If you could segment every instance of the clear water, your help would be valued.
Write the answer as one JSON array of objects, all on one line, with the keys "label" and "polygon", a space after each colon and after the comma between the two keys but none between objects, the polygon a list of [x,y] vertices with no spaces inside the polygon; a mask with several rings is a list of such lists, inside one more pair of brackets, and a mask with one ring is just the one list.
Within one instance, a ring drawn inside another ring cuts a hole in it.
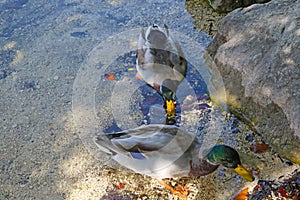
[{"label": "clear water", "polygon": [[[185,2],[180,0],[104,0],[100,1],[60,0],[39,1],[35,0],[0,0],[0,68],[1,116],[0,125],[4,131],[1,135],[1,145],[4,157],[1,168],[12,178],[2,178],[8,186],[21,181],[17,174],[24,174],[33,178],[32,170],[39,172],[39,168],[31,163],[25,166],[23,161],[39,155],[39,163],[45,163],[45,157],[50,154],[44,150],[53,148],[52,142],[58,142],[64,121],[60,119],[72,110],[76,127],[76,131],[87,149],[99,159],[108,159],[96,149],[93,140],[96,134],[128,129],[142,124],[161,123],[165,120],[161,97],[153,89],[134,77],[136,72],[130,68],[135,68],[136,43],[140,30],[154,23],[161,25],[165,23],[175,32],[189,62],[189,70],[185,82],[179,90],[177,111],[178,121],[177,125],[195,133],[208,146],[217,143],[225,143],[243,149],[248,149],[249,143],[261,140],[238,119],[224,117],[223,110],[207,101],[220,85],[211,83],[212,69],[208,69],[201,57],[211,38],[204,33],[194,28],[193,20],[185,8]],[[242,183],[239,177],[235,177],[221,186],[226,191],[239,190],[238,185]],[[256,166],[257,156],[247,150],[243,155],[251,166]],[[265,166],[275,166],[271,159],[264,158]],[[115,80],[109,80],[104,76],[110,72],[116,76]],[[225,170],[221,169],[217,175],[222,178]],[[18,171],[11,167],[6,163],[14,163]],[[186,99],[192,93],[196,99]],[[57,158],[62,157],[56,152],[52,152]],[[11,199],[23,199],[29,196],[22,198],[18,196]],[[10,152],[6,149],[13,149],[16,153]],[[49,128],[52,134],[46,135]],[[11,192],[10,186],[4,189]],[[38,194],[33,191],[32,196]],[[125,42],[120,45],[118,41]],[[37,175],[37,181],[41,178]],[[115,163],[110,166],[116,167]]]}]

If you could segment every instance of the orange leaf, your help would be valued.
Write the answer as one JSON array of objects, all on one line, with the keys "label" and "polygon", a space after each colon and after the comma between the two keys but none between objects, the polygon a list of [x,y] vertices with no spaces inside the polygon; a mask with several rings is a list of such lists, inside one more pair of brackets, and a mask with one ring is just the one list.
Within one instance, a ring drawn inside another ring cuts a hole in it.
[{"label": "orange leaf", "polygon": [[114,187],[118,190],[124,189],[123,188],[125,187],[125,183],[122,182],[118,185]]},{"label": "orange leaf", "polygon": [[248,188],[246,188],[243,190],[237,195],[232,199],[234,200],[246,200],[248,196]]},{"label": "orange leaf", "polygon": [[115,80],[115,74],[111,73],[108,73],[104,75],[106,79],[107,78],[109,80]]},{"label": "orange leaf", "polygon": [[250,147],[250,151],[254,152],[255,153],[262,153],[266,152],[269,148],[269,145],[265,144],[262,143],[262,144],[251,145]]}]

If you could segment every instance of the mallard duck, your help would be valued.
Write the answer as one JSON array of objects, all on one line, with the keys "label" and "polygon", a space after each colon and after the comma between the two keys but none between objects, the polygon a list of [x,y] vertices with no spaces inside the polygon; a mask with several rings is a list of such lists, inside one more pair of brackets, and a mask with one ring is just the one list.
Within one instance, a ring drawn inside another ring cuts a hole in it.
[{"label": "mallard duck", "polygon": [[[178,127],[172,125],[152,124],[150,125],[144,125],[136,128],[114,133],[95,136],[95,142],[101,150],[109,154],[120,164],[138,173],[146,175],[162,180],[166,178],[200,176],[204,176],[211,173],[217,169],[220,164],[233,170],[249,182],[255,180],[251,173],[242,166],[239,155],[236,150],[226,145],[216,145],[208,150],[201,152],[201,144],[195,135],[185,131]],[[167,186],[163,181],[159,181],[165,186]]]},{"label": "mallard duck", "polygon": [[138,48],[137,59],[136,63],[137,73],[136,77],[143,80],[161,94],[165,103],[165,107],[168,115],[173,117],[175,114],[175,97],[176,91],[179,85],[183,80],[186,75],[187,69],[187,62],[179,44],[177,41],[169,31],[167,24],[162,28],[154,23],[153,25],[148,27],[147,31],[142,30],[138,41]]}]

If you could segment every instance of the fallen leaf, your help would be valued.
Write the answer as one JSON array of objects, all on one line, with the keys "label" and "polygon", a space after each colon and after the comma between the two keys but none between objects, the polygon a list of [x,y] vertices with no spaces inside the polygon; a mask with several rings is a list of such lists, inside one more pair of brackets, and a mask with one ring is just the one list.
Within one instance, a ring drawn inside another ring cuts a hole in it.
[{"label": "fallen leaf", "polygon": [[14,58],[10,64],[10,66],[13,66],[20,62],[24,57],[24,55],[22,51],[18,50],[16,50],[16,54]]},{"label": "fallen leaf", "polygon": [[145,189],[144,186],[145,185],[139,184],[138,186],[139,190],[144,190]]},{"label": "fallen leaf", "polygon": [[261,143],[263,144],[259,144],[251,145],[250,147],[250,151],[254,152],[255,153],[262,153],[266,152],[269,148],[269,146],[270,145],[266,144]]},{"label": "fallen leaf", "polygon": [[111,80],[115,80],[115,74],[111,73],[108,73],[104,75],[106,79]]},{"label": "fallen leaf", "polygon": [[284,188],[280,187],[278,190],[278,193],[280,193],[282,197],[288,198],[289,196]]},{"label": "fallen leaf", "polygon": [[163,180],[158,180],[161,185],[163,186],[173,194],[177,196],[180,200],[187,200],[187,196],[188,196],[190,191],[183,186],[181,185],[177,188],[175,188],[167,183],[166,183],[165,179]]},{"label": "fallen leaf", "polygon": [[293,200],[298,200],[298,196],[299,195],[295,194],[292,199]]},{"label": "fallen leaf", "polygon": [[2,49],[3,50],[8,51],[6,50],[11,50],[15,47],[17,43],[15,41],[11,41],[13,42],[10,42],[3,46]]},{"label": "fallen leaf", "polygon": [[264,188],[264,186],[259,184],[257,184],[254,188],[253,190],[256,191],[262,191]]},{"label": "fallen leaf", "polygon": [[234,200],[246,200],[248,196],[248,188],[246,188],[243,190],[237,195],[232,199]]},{"label": "fallen leaf", "polygon": [[122,182],[118,185],[114,187],[118,190],[124,189],[123,188],[125,187],[125,183]]}]

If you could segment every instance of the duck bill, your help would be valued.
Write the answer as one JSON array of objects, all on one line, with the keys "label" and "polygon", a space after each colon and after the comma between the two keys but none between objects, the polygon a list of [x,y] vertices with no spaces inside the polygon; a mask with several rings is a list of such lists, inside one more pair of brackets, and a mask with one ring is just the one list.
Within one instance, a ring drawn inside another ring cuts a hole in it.
[{"label": "duck bill", "polygon": [[250,181],[254,181],[254,178],[252,174],[246,169],[242,166],[243,165],[238,164],[237,168],[236,168],[233,170],[245,179],[245,180]]},{"label": "duck bill", "polygon": [[166,100],[165,104],[166,102],[166,107],[167,115],[170,116],[174,117],[175,115],[175,104],[174,100]]}]

